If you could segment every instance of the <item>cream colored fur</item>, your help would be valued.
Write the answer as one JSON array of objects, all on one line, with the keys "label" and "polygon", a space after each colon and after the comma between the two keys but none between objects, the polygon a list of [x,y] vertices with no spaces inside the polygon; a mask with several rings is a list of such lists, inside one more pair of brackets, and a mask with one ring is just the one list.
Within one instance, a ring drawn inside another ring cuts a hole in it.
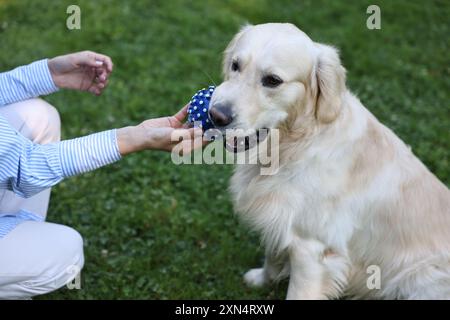
[{"label": "cream colored fur", "polygon": [[[263,268],[250,270],[244,277],[248,284],[258,286],[289,276],[288,299],[323,299],[340,297],[398,299],[450,299],[450,193],[447,187],[434,176],[393,132],[378,121],[345,86],[345,71],[334,47],[316,43],[294,26],[289,24],[265,24],[244,27],[226,49],[224,61],[225,80],[215,91],[213,102],[226,101],[232,104],[235,118],[230,127],[247,129],[276,128],[280,130],[280,167],[276,175],[262,176],[257,165],[238,165],[231,180],[231,190],[234,197],[236,211],[251,227],[260,232],[267,251],[266,261]],[[372,265],[379,267],[381,274],[381,289],[370,289],[367,285],[368,277],[367,268]],[[276,88],[265,88],[261,83],[262,76],[269,73],[278,75],[284,82]],[[240,65],[240,72],[233,72],[230,67],[235,59]]]}]

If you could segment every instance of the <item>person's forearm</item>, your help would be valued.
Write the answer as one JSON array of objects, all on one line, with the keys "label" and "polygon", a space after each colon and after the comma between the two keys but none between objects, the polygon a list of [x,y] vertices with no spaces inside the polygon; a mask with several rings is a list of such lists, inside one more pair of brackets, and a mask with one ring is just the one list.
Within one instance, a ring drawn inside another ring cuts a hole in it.
[{"label": "person's forearm", "polygon": [[116,130],[109,130],[83,137],[44,145],[34,144],[16,131],[4,118],[0,116],[0,189],[10,189],[20,196],[28,197],[56,184],[65,178],[91,171],[119,160],[120,156],[118,148]]},{"label": "person's forearm", "polygon": [[[185,141],[185,151],[187,151],[190,144],[192,132],[193,129],[176,129],[165,127],[154,127],[148,123],[150,121],[146,121],[136,126],[131,126],[122,128],[116,130],[119,153],[123,156],[132,153],[144,150],[153,150],[172,151],[172,148],[178,143],[179,139]],[[201,130],[200,128],[199,137],[201,141]],[[173,138],[178,141],[172,141]]]},{"label": "person's forearm", "polygon": [[117,141],[120,154],[123,156],[146,149],[146,138],[144,130],[139,126],[130,126],[122,128],[116,130],[117,136]]},{"label": "person's forearm", "polygon": [[20,67],[8,72],[0,73],[0,105],[5,105],[43,95],[49,94],[58,90],[58,88],[53,81],[50,72],[48,68],[47,59],[44,59],[25,66]]}]

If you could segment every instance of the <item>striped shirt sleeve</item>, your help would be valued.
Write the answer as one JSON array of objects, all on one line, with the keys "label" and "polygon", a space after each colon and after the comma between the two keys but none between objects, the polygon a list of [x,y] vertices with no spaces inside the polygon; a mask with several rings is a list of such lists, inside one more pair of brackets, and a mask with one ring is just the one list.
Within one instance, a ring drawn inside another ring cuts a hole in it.
[{"label": "striped shirt sleeve", "polygon": [[44,59],[32,63],[28,65],[19,67],[9,72],[0,73],[0,106],[9,104],[52,93],[58,90],[58,87],[53,82],[48,65],[48,59]]},{"label": "striped shirt sleeve", "polygon": [[29,197],[41,191],[58,183],[67,177],[76,175],[93,170],[117,161],[121,158],[118,147],[115,129],[94,134],[79,138],[46,145],[34,144],[12,128],[6,120],[0,116],[0,189],[8,189],[23,197]]}]

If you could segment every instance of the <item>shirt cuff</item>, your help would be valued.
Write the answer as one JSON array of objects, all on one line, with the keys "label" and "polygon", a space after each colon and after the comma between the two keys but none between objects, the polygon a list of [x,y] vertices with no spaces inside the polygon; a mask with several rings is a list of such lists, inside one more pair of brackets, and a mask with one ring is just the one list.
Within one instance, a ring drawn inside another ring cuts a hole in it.
[{"label": "shirt cuff", "polygon": [[50,94],[59,90],[52,78],[48,65],[48,59],[43,59],[24,66],[18,67],[13,70],[8,72],[0,73],[0,105],[4,105],[29,99],[43,95]]},{"label": "shirt cuff", "polygon": [[106,131],[75,139],[63,141],[59,144],[62,173],[64,177],[68,177],[81,174],[115,162],[121,159],[117,141],[116,129]]}]

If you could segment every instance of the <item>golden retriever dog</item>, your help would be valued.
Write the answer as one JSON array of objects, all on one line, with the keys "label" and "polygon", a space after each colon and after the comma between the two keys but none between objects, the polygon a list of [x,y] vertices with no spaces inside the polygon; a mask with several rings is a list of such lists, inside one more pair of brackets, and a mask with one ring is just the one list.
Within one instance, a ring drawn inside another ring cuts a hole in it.
[{"label": "golden retriever dog", "polygon": [[275,174],[261,176],[258,163],[237,165],[230,183],[236,210],[242,218],[261,234],[266,250],[265,262],[262,268],[251,269],[244,276],[245,283],[252,286],[261,286],[289,276],[287,299],[328,299],[340,297],[378,299],[450,299],[450,193],[448,188],[434,176],[396,135],[376,119],[346,87],[345,78],[346,72],[334,47],[314,42],[294,25],[270,23],[256,26],[245,26],[234,38],[225,50],[224,65],[224,82],[217,87],[211,100],[210,119],[222,130],[234,128],[247,129],[269,128],[269,136],[275,128],[279,134],[279,167]]}]

